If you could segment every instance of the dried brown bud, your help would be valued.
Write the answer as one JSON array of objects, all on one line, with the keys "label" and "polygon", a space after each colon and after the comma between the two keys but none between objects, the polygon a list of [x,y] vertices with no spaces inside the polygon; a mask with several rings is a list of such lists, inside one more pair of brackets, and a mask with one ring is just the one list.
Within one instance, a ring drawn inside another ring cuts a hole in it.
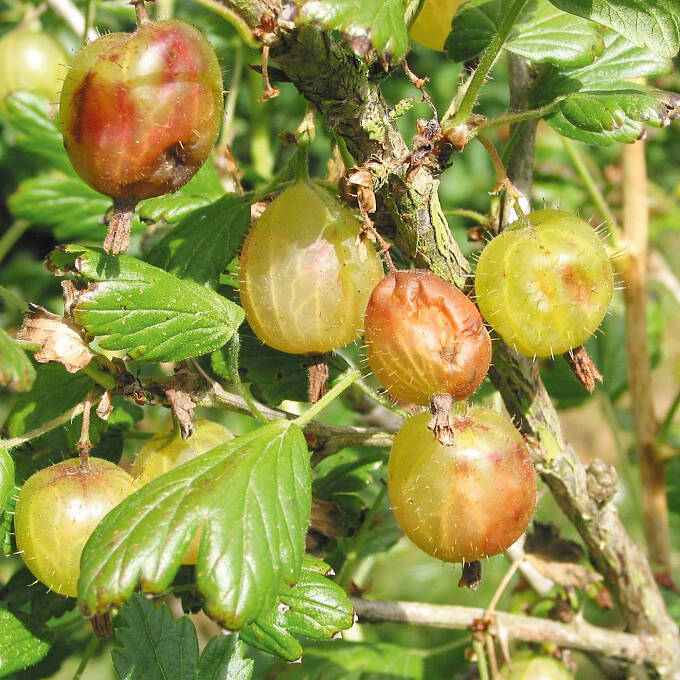
[{"label": "dried brown bud", "polygon": [[34,354],[36,361],[42,363],[53,361],[63,364],[67,371],[74,373],[85,367],[90,361],[94,355],[85,341],[84,333],[80,327],[69,319],[54,314],[39,306],[31,304],[28,311],[25,315],[22,327],[17,334],[18,339],[41,344],[41,349]]}]

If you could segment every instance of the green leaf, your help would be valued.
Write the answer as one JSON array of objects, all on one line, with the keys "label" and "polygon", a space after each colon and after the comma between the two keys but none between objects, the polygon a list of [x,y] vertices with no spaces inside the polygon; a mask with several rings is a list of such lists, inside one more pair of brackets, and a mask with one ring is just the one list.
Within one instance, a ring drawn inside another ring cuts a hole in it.
[{"label": "green leaf", "polygon": [[163,221],[170,223],[178,221],[197,209],[209,205],[222,197],[225,193],[213,162],[209,159],[188,183],[175,192],[141,201],[136,210],[142,219],[153,222]]},{"label": "green leaf", "polygon": [[166,603],[157,604],[136,594],[121,609],[117,617],[114,633],[116,646],[112,654],[115,669],[121,679],[130,680],[192,680],[197,677],[198,657],[198,640],[194,625],[187,616],[183,616],[176,622]]},{"label": "green leaf", "polygon": [[199,661],[198,680],[250,680],[253,672],[254,661],[243,657],[243,645],[236,634],[216,636],[211,638],[204,649]]},{"label": "green leaf", "polygon": [[636,45],[644,46],[656,54],[666,57],[673,57],[680,49],[680,4],[675,0],[551,0],[552,4],[564,11],[596,21],[615,30]]},{"label": "green leaf", "polygon": [[644,122],[654,125],[665,125],[680,112],[677,95],[635,86],[623,81],[628,79],[661,75],[669,71],[671,66],[668,60],[654,55],[646,49],[634,46],[624,38],[609,31],[605,35],[606,52],[589,66],[577,69],[558,69],[550,66],[538,80],[530,95],[530,107],[540,107],[554,102],[557,111],[546,119],[558,132],[584,142],[607,146],[617,142],[632,142],[642,134]]},{"label": "green leaf", "polygon": [[77,246],[63,246],[52,252],[48,258],[48,267],[60,275],[70,273],[90,283],[85,290],[79,292],[72,310],[74,319],[87,330],[88,334],[95,337],[99,349],[118,352],[140,361],[177,361],[216,350],[227,342],[243,319],[244,313],[239,306],[214,292],[190,281],[183,281],[160,269],[127,255],[109,256],[101,250]]},{"label": "green leaf", "polygon": [[62,136],[57,126],[48,115],[46,100],[40,96],[24,91],[13,93],[5,101],[6,117],[16,136],[15,144],[23,150],[48,162],[49,165],[69,175],[74,176],[74,172],[63,145]]},{"label": "green leaf", "polygon": [[36,373],[36,379],[31,390],[20,395],[9,413],[5,423],[9,436],[14,437],[19,436],[44,424],[69,410],[83,400],[94,383],[87,375],[80,373],[68,373],[61,364],[53,363],[46,363],[38,366]]},{"label": "green leaf", "polygon": [[[239,358],[239,372],[243,381],[251,386],[254,395],[266,403],[277,406],[285,399],[303,402],[308,401],[308,374],[309,360],[303,355],[296,355],[281,352],[270,347],[257,338],[250,327],[245,324],[239,329],[241,344]],[[211,354],[211,366],[218,375],[230,379],[228,348],[223,348]],[[347,367],[345,362],[337,356],[331,355],[328,359],[330,379],[332,381]]]},{"label": "green leaf", "polygon": [[21,348],[4,330],[0,328],[0,385],[8,386],[11,391],[25,391],[30,389],[35,379],[35,370],[30,360]]},{"label": "green leaf", "polygon": [[302,654],[302,648],[294,636],[301,636],[317,640],[330,640],[341,631],[349,629],[354,623],[354,611],[345,591],[337,584],[325,576],[330,572],[330,567],[323,562],[310,556],[306,556],[299,581],[292,588],[282,583],[277,605],[266,613],[260,615],[256,621],[242,630],[241,637],[247,643],[271,654],[279,656],[288,661],[296,661]]},{"label": "green leaf", "polygon": [[53,641],[53,635],[43,626],[34,625],[29,618],[21,614],[12,612],[5,608],[0,608],[0,677],[4,677],[33,665],[40,661],[50,649]]},{"label": "green leaf", "polygon": [[147,255],[147,261],[182,279],[217,288],[220,275],[236,253],[248,229],[250,221],[250,199],[230,193],[211,204],[192,213],[171,230]]},{"label": "green leaf", "polygon": [[671,72],[672,64],[669,60],[655,55],[644,48],[637,47],[621,36],[611,31],[604,33],[605,49],[603,54],[590,65],[575,69],[558,69],[550,66],[537,81],[533,89],[531,99],[533,105],[537,106],[549,103],[563,95],[598,90],[606,90],[618,86],[623,80],[663,75]]},{"label": "green leaf", "polygon": [[402,0],[298,0],[301,7],[298,23],[313,23],[331,30],[340,30],[351,41],[356,51],[362,56],[366,54],[365,43],[380,53],[394,60],[400,60],[406,53],[408,46],[408,37],[404,17],[404,6]]},{"label": "green leaf", "polygon": [[15,469],[13,460],[7,449],[0,449],[0,513],[4,512],[8,501],[10,498],[15,487]]},{"label": "green leaf", "polygon": [[111,199],[100,194],[77,178],[54,172],[27,179],[20,183],[16,191],[9,197],[8,205],[15,218],[25,220],[32,224],[50,228],[57,240],[78,239],[100,240],[105,235],[106,229],[102,222],[103,217],[111,206]]},{"label": "green leaf", "polygon": [[363,643],[339,641],[331,643],[313,643],[305,646],[305,654],[301,664],[288,666],[276,677],[285,680],[401,680],[422,680],[425,676],[424,654],[416,650],[385,643]]},{"label": "green leaf", "polygon": [[547,122],[561,134],[585,143],[609,146],[615,143],[631,143],[640,138],[644,132],[645,124],[657,127],[664,127],[680,115],[680,96],[664,91],[648,89],[622,89],[613,91],[594,91],[573,94],[560,102],[558,111],[547,118]]},{"label": "green leaf", "polygon": [[251,622],[274,604],[281,580],[292,585],[298,580],[304,552],[305,535],[311,512],[311,474],[309,456],[301,430],[293,423],[281,420],[273,422],[217,447],[157,478],[117,506],[100,524],[86,544],[81,562],[79,590],[81,610],[88,616],[125,601],[140,584],[146,592],[160,592],[170,585],[195,534],[202,527],[203,531],[196,567],[197,590],[205,597],[205,611],[227,628],[237,629]]},{"label": "green leaf", "polygon": [[[591,22],[557,10],[548,0],[531,0],[520,14],[505,44],[505,49],[534,62],[546,62],[559,66],[573,68],[591,64],[604,48],[604,42],[597,25]],[[455,61],[466,61],[482,53],[498,32],[508,4],[503,0],[471,0],[462,7],[455,17],[454,29],[447,42],[448,55]]]}]

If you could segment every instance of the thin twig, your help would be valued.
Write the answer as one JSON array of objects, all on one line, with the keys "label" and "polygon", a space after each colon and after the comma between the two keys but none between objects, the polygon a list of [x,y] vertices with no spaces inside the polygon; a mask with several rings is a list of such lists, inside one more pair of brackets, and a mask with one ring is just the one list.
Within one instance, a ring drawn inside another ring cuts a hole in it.
[{"label": "thin twig", "polygon": [[0,439],[0,449],[5,449],[10,450],[37,438],[42,435],[70,422],[76,417],[83,413],[83,403],[80,403],[71,409],[35,429],[13,438],[5,439]]},{"label": "thin twig", "polygon": [[[537,643],[551,643],[564,647],[594,652],[636,663],[660,656],[659,643],[653,636],[635,635],[594,626],[577,616],[572,622],[567,624],[541,618],[500,612],[495,612],[488,631],[495,636],[505,636],[509,641],[516,640]],[[360,622],[399,622],[413,625],[462,630],[471,629],[474,623],[484,617],[485,611],[479,608],[445,605],[433,605],[419,602],[373,601],[352,597],[351,600]]]}]

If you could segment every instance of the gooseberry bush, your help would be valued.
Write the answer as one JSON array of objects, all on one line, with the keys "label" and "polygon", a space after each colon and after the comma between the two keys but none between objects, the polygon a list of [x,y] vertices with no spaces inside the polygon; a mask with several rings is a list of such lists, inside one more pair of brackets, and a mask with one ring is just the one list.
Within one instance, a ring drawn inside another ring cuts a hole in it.
[{"label": "gooseberry bush", "polygon": [[679,678],[680,670],[678,575],[678,347],[680,184],[679,80],[680,4],[674,0],[155,0],[0,1],[0,550],[0,676],[14,679],[237,680],[355,680]]}]

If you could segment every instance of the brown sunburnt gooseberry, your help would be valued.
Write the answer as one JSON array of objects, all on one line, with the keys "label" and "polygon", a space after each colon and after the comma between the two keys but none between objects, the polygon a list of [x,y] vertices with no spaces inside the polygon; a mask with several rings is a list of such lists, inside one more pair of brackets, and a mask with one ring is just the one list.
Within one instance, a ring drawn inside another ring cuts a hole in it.
[{"label": "brown sunburnt gooseberry", "polygon": [[434,394],[449,394],[456,400],[464,399],[474,392],[487,373],[492,353],[490,338],[477,309],[470,299],[455,287],[429,271],[395,271],[386,276],[373,290],[366,309],[365,324],[366,351],[370,367],[384,388],[393,398],[425,406]]},{"label": "brown sunburnt gooseberry", "polygon": [[127,249],[131,216],[137,201],[175,191],[192,178],[207,158],[215,143],[221,123],[223,110],[222,79],[216,55],[210,43],[197,29],[179,20],[142,23],[134,33],[114,33],[105,35],[84,47],[76,56],[65,80],[61,95],[60,112],[64,144],[74,169],[94,189],[113,198],[115,210],[104,246],[109,252],[117,253]]}]

